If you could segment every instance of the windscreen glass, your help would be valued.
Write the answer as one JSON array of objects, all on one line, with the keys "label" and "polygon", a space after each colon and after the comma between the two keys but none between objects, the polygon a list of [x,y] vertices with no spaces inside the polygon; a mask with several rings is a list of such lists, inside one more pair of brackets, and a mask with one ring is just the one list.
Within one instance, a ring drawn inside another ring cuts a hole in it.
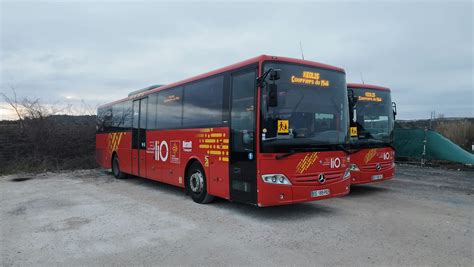
[{"label": "windscreen glass", "polygon": [[[344,144],[348,141],[348,107],[345,74],[341,72],[295,64],[273,62],[264,64],[264,72],[271,68],[278,71],[279,78],[275,80],[267,78],[261,92],[261,128],[262,152],[288,152],[294,149]],[[272,105],[269,97],[271,93],[270,84],[275,84],[277,88],[276,94],[277,98],[277,105]]]},{"label": "windscreen glass", "polygon": [[390,92],[388,91],[353,88],[354,94],[357,100],[354,117],[351,126],[357,126],[357,138],[351,138],[351,142],[356,144],[377,143],[391,143],[392,141],[394,124]]}]

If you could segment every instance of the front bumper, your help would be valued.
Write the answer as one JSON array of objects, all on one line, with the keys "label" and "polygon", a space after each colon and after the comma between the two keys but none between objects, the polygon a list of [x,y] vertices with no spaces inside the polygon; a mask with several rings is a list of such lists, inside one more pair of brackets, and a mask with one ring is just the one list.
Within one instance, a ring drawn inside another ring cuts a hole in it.
[{"label": "front bumper", "polygon": [[[271,206],[292,204],[311,201],[315,201],[347,195],[350,191],[351,178],[343,180],[326,185],[311,186],[295,185],[290,186],[266,184],[260,184],[261,187],[258,191],[258,206],[261,207]],[[324,196],[314,197],[311,196],[311,192],[317,190],[322,190],[325,189],[330,189],[330,194]]]},{"label": "front bumper", "polygon": [[[364,184],[378,182],[385,181],[390,179],[394,177],[395,170],[394,166],[389,169],[385,170],[377,172],[378,171],[366,171],[362,170],[358,171],[352,171],[351,174],[351,183],[354,184]],[[384,176],[380,179],[375,179],[373,178],[378,175],[382,175]]]}]

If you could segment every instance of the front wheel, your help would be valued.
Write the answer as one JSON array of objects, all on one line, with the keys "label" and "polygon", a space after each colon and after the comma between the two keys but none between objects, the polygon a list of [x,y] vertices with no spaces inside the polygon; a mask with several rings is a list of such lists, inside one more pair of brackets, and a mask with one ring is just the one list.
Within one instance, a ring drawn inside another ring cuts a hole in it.
[{"label": "front wheel", "polygon": [[192,198],[194,202],[202,204],[208,203],[214,201],[214,196],[209,195],[207,192],[207,186],[205,174],[203,169],[198,162],[194,162],[190,167],[187,173],[187,183],[188,189]]},{"label": "front wheel", "polygon": [[114,155],[112,161],[112,171],[114,176],[118,179],[123,179],[127,177],[128,176],[124,173],[120,171],[120,169],[119,160],[117,155]]}]

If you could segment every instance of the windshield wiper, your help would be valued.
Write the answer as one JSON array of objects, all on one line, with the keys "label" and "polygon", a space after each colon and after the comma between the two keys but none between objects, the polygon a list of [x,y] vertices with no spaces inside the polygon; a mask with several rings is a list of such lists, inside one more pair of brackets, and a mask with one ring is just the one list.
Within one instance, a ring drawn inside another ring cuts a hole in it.
[{"label": "windshield wiper", "polygon": [[301,152],[319,151],[320,151],[319,149],[315,148],[293,148],[289,151],[291,152],[285,153],[286,154],[276,156],[275,159],[279,160],[290,156],[296,153]]},{"label": "windshield wiper", "polygon": [[340,144],[336,144],[332,145],[336,148],[337,148],[341,150],[347,154],[348,155],[352,154],[351,153],[351,151],[347,149],[344,145]]},{"label": "windshield wiper", "polygon": [[337,149],[341,150],[347,154],[350,155],[351,153],[351,151],[346,148],[343,144],[318,144],[314,146],[320,146],[327,147],[331,149]]},{"label": "windshield wiper", "polygon": [[378,142],[355,142],[349,145],[352,147],[358,149],[356,152],[364,148],[376,148],[389,147],[395,150],[394,144],[390,142],[386,142],[379,140],[378,141]]},{"label": "windshield wiper", "polygon": [[332,149],[336,149],[341,150],[347,154],[348,155],[352,153],[343,145],[341,144],[324,144],[322,145],[313,145],[309,147],[299,148],[292,148],[289,152],[282,155],[279,155],[274,158],[278,160],[285,158],[290,156],[296,153],[301,152],[322,151],[331,151]]}]

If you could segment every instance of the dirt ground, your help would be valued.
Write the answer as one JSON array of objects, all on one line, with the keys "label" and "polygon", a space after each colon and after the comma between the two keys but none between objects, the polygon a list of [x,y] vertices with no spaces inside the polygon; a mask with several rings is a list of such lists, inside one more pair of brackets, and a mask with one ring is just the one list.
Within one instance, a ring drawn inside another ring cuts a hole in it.
[{"label": "dirt ground", "polygon": [[286,265],[410,265],[473,266],[474,171],[452,171],[403,165],[397,167],[397,176],[393,180],[377,184],[352,187],[351,194],[346,197],[288,206],[261,208],[220,200],[208,205],[197,205],[178,188],[140,178],[117,180],[102,169],[32,175],[13,175],[0,177],[0,261],[3,266],[38,265]]}]

